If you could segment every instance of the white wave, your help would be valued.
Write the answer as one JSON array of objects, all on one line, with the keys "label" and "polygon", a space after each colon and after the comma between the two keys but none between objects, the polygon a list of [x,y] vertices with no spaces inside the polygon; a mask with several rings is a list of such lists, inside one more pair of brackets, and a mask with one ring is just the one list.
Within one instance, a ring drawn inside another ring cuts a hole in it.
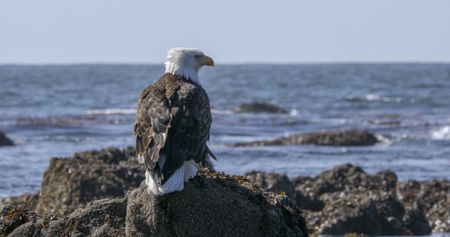
[{"label": "white wave", "polygon": [[394,142],[393,139],[389,138],[389,137],[378,134],[375,134],[375,136],[381,144],[389,146]]},{"label": "white wave", "polygon": [[369,94],[365,96],[366,100],[371,101],[382,101],[383,99],[384,98],[378,95],[373,94]]},{"label": "white wave", "polygon": [[442,127],[439,129],[431,132],[431,138],[435,140],[450,140],[450,126],[447,125],[447,126]]},{"label": "white wave", "polygon": [[136,109],[100,109],[98,110],[89,110],[86,112],[90,115],[115,115],[130,114],[134,114],[136,113]]},{"label": "white wave", "polygon": [[355,96],[351,95],[346,97],[348,101],[349,100],[354,101],[359,101],[364,100],[362,101],[377,102],[394,102],[398,103],[403,101],[403,99],[399,97],[384,97],[379,95],[373,94],[367,94],[367,95],[362,97],[360,96]]},{"label": "white wave", "polygon": [[293,108],[294,109],[291,109],[289,113],[291,116],[295,116],[299,115],[299,111],[297,109]]}]

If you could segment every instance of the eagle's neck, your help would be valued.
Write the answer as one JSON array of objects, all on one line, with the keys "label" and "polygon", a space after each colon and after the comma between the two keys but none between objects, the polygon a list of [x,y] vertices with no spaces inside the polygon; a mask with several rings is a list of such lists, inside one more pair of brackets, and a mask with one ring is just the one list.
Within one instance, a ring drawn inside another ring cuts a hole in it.
[{"label": "eagle's neck", "polygon": [[199,80],[198,73],[198,69],[196,68],[191,67],[181,66],[179,64],[172,62],[166,62],[165,65],[165,73],[169,73],[186,78],[186,79],[191,81],[200,86],[201,85]]}]

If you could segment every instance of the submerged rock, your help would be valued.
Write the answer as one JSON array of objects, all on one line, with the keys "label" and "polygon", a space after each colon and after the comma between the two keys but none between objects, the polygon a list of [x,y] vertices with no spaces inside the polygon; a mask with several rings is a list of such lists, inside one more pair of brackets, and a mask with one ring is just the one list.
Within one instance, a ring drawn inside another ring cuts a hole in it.
[{"label": "submerged rock", "polygon": [[99,199],[110,197],[123,197],[127,190],[140,186],[139,185],[144,178],[144,168],[133,158],[135,154],[133,148],[123,149],[110,148],[99,151],[92,151],[77,153],[72,158],[53,158],[43,178],[39,200],[36,207],[36,212],[40,214],[48,213],[63,214],[67,214],[78,208],[84,207],[88,202]]},{"label": "submerged rock", "polygon": [[6,136],[6,134],[4,134],[4,133],[0,131],[0,147],[3,146],[10,146],[14,145],[13,141]]},{"label": "submerged rock", "polygon": [[253,102],[251,103],[244,103],[237,107],[237,108],[233,110],[238,113],[266,113],[285,114],[290,112],[286,109],[274,104],[261,102]]},{"label": "submerged rock", "polygon": [[378,140],[375,135],[367,131],[353,130],[347,130],[345,131],[339,131],[317,132],[306,133],[293,135],[272,140],[264,141],[259,141],[240,143],[235,144],[236,147],[268,146],[293,145],[305,145],[309,144],[314,145],[342,146],[367,146],[376,144]]}]

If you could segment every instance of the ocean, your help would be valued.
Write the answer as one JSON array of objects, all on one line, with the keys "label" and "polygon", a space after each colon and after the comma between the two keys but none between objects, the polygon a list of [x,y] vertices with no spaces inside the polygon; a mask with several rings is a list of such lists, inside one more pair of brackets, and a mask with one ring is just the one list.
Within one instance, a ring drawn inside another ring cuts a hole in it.
[{"label": "ocean", "polygon": [[[208,93],[213,110],[213,121],[210,146],[218,158],[215,164],[216,169],[233,174],[243,174],[248,171],[259,170],[282,173],[292,176],[312,176],[341,163],[351,163],[362,167],[370,173],[386,169],[394,170],[401,179],[450,179],[450,64],[300,64],[294,65],[246,64],[242,65],[218,65],[213,69],[205,69],[199,74],[202,84]],[[163,72],[163,65],[86,65],[0,65],[0,129],[13,139],[17,146],[0,148],[0,198],[39,190],[42,176],[48,165],[50,158],[70,156],[75,152],[112,146],[126,147],[134,144],[132,130],[138,96],[143,89],[161,76]],[[270,139],[291,134],[314,131],[342,130],[351,128],[365,129],[376,134],[383,141],[374,146],[361,147],[295,146],[234,148],[229,145],[240,142]],[[234,109],[245,102],[270,102],[286,108],[291,112],[287,114],[267,114],[235,113]]]}]

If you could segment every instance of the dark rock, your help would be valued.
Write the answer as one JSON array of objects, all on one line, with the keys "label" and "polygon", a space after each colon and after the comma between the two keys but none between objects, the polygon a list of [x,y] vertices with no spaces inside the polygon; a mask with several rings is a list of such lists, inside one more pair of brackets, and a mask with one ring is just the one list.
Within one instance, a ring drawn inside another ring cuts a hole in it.
[{"label": "dark rock", "polygon": [[286,175],[276,174],[278,173],[272,173],[252,171],[245,174],[244,176],[251,181],[257,184],[261,187],[266,191],[273,192],[285,192],[289,197],[293,197],[294,191],[294,186],[293,184]]},{"label": "dark rock", "polygon": [[403,202],[406,207],[410,209],[418,210],[424,213],[433,231],[438,232],[450,232],[450,182],[446,180],[420,181],[409,180],[400,182],[397,185],[397,196],[399,200]]},{"label": "dark rock", "polygon": [[319,211],[323,208],[324,204],[322,201],[317,198],[317,196],[305,194],[305,195],[300,191],[302,190],[296,192],[294,184],[289,180],[287,176],[275,173],[253,171],[245,174],[244,176],[248,179],[261,187],[266,191],[271,192],[283,192],[287,194],[291,199],[295,200],[296,203],[300,208],[308,210]]},{"label": "dark rock", "polygon": [[378,140],[375,135],[371,133],[366,131],[354,130],[348,130],[344,131],[313,132],[309,133],[298,134],[286,137],[279,138],[274,140],[264,141],[256,141],[252,142],[240,143],[235,144],[236,147],[268,146],[293,145],[305,145],[309,144],[314,145],[341,146],[367,146],[376,144]]},{"label": "dark rock", "polygon": [[199,175],[186,184],[183,191],[160,196],[149,195],[144,185],[129,193],[127,210],[126,231],[127,236],[253,236],[307,236],[306,226],[298,208],[290,202],[284,194],[278,195],[274,193],[263,193],[258,187],[242,177],[232,177],[217,173],[211,173],[203,170]]},{"label": "dark rock", "polygon": [[[54,158],[50,163],[50,167],[44,176],[41,194],[28,194],[10,198],[0,201],[0,235],[23,236],[123,236],[125,231],[131,236],[154,235],[201,235],[298,236],[307,235],[306,226],[298,208],[291,203],[292,198],[303,209],[310,230],[316,234],[347,234],[351,233],[371,235],[427,235],[431,231],[450,232],[450,185],[448,181],[398,181],[394,172],[387,170],[372,175],[365,172],[362,168],[349,164],[340,165],[315,177],[297,177],[291,181],[284,175],[262,172],[251,172],[246,174],[246,178],[238,176],[232,177],[205,170],[199,171],[199,176],[188,182],[183,191],[156,197],[148,194],[141,182],[144,178],[144,169],[134,160],[134,148],[123,149],[109,148],[104,150],[78,153],[69,159]],[[265,190],[273,193],[262,192],[261,187]]]},{"label": "dark rock", "polygon": [[51,226],[49,236],[59,236],[68,234],[76,236],[82,234],[82,235],[115,236],[123,236],[125,226],[126,208],[127,203],[125,198],[118,198],[114,199],[108,199],[98,200],[91,203],[84,208],[76,210],[68,216],[53,222]]},{"label": "dark rock", "polygon": [[0,131],[0,147],[3,146],[10,146],[14,145],[13,141],[7,137],[4,133]]},{"label": "dark rock", "polygon": [[284,194],[266,193],[243,177],[232,177],[219,173],[202,170],[197,177],[185,184],[185,190],[161,196],[154,196],[148,193],[145,184],[130,192],[123,198],[108,198],[92,202],[66,216],[39,215],[20,207],[14,207],[8,204],[0,206],[0,236],[126,236],[180,236],[308,236],[305,223],[300,211]]},{"label": "dark rock", "polygon": [[349,233],[372,235],[412,235],[414,234],[403,221],[403,217],[405,214],[404,206],[391,195],[386,192],[364,192],[360,193],[333,193],[334,198],[330,198],[321,212],[319,225],[314,226],[316,232],[325,235],[343,235]]},{"label": "dark rock", "polygon": [[294,197],[293,197],[297,205],[298,206],[303,209],[311,211],[315,211],[317,212],[322,210],[325,205],[325,203],[321,200],[320,200],[318,196],[315,196],[310,193],[303,193],[302,190],[296,190]]},{"label": "dark rock", "polygon": [[18,227],[30,221],[32,221],[36,219],[36,215],[28,210],[27,210],[22,207],[17,207],[15,206],[2,204],[1,206],[0,204],[0,236],[6,236],[12,232]]},{"label": "dark rock", "polygon": [[[45,216],[39,216],[29,211],[18,210],[8,206],[3,208],[11,212],[16,214],[12,220],[5,226],[9,226],[8,231],[0,232],[0,236],[4,235],[21,237],[22,236],[124,236],[125,228],[126,207],[127,203],[125,198],[117,198],[115,199],[108,199],[98,200],[89,204],[84,208],[77,210],[65,217]],[[7,216],[2,214],[1,218]],[[0,225],[1,229],[4,225]],[[14,225],[9,223],[15,223]]]},{"label": "dark rock", "polygon": [[308,193],[309,196],[318,197],[325,193],[330,193],[343,191],[354,192],[352,191],[373,190],[380,190],[394,192],[397,181],[397,177],[394,172],[388,170],[380,172],[374,175],[370,175],[364,172],[363,168],[350,164],[338,165],[332,169],[323,172],[315,178],[310,178],[300,177],[294,180],[295,185],[297,190]]},{"label": "dark rock", "polygon": [[375,175],[371,176],[371,180],[368,187],[370,189],[380,189],[386,191],[395,190],[398,180],[397,176],[393,171],[389,170],[386,170],[378,172]]},{"label": "dark rock", "polygon": [[428,235],[430,234],[432,230],[430,225],[423,212],[419,210],[415,209],[405,209],[406,212],[403,218],[403,221],[406,228],[414,235]]},{"label": "dark rock", "polygon": [[370,235],[421,235],[430,233],[430,228],[422,212],[414,209],[408,209],[398,200],[396,195],[397,177],[394,172],[388,170],[379,172],[373,175],[367,174],[362,168],[349,164],[344,164],[328,170],[313,178],[305,177],[298,177],[293,181],[296,186],[295,198],[297,205],[305,209],[305,217],[312,232],[319,234],[339,235],[352,233]]},{"label": "dark rock", "polygon": [[99,114],[75,115],[58,116],[35,118],[37,117],[21,117],[16,120],[16,124],[23,126],[37,127],[48,126],[62,127],[73,126],[86,126],[94,124],[115,124],[113,125],[122,124],[128,124],[134,120],[134,114],[126,114],[118,112],[119,113]]},{"label": "dark rock", "polygon": [[25,194],[18,196],[9,197],[0,201],[0,205],[5,204],[17,207],[21,207],[28,210],[34,210],[36,207],[37,203],[39,199],[39,193],[35,193],[33,194]]},{"label": "dark rock", "polygon": [[123,197],[127,190],[138,186],[144,178],[144,170],[142,165],[139,165],[134,157],[134,149],[130,148],[122,150],[115,148],[109,148],[101,151],[92,151],[77,153],[72,158],[53,158],[50,162],[49,168],[44,175],[39,200],[35,211],[40,214],[50,213],[61,214],[67,214],[78,208],[84,207],[87,203],[91,201],[109,197]]},{"label": "dark rock", "polygon": [[254,102],[252,103],[244,103],[234,110],[235,112],[240,113],[268,113],[285,114],[290,112],[286,109],[274,104],[268,103],[258,102]]}]

